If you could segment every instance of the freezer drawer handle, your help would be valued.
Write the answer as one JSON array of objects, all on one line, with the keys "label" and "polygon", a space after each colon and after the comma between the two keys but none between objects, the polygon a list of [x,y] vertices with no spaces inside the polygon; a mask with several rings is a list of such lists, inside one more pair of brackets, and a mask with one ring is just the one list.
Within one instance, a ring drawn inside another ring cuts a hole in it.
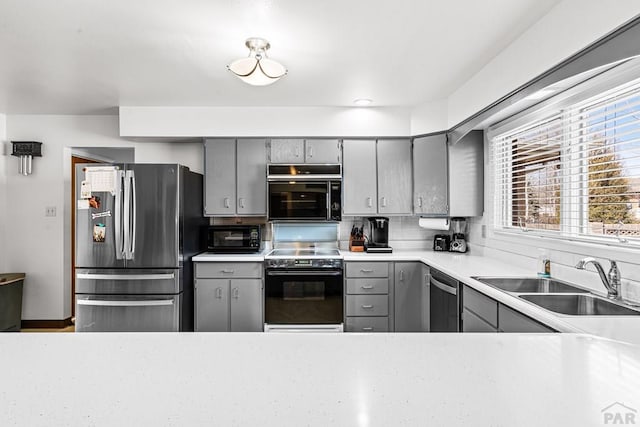
[{"label": "freezer drawer handle", "polygon": [[128,274],[130,275],[122,274],[102,274],[82,273],[78,273],[76,277],[79,279],[111,280],[150,280],[171,279],[175,279],[175,273],[157,274]]},{"label": "freezer drawer handle", "polygon": [[447,285],[431,277],[431,283],[441,290],[448,293],[452,295],[457,295],[457,289],[453,287]]},{"label": "freezer drawer handle", "polygon": [[140,301],[124,300],[77,300],[78,305],[97,306],[119,306],[123,307],[132,306],[168,306],[173,305],[174,301],[172,300],[144,300]]}]

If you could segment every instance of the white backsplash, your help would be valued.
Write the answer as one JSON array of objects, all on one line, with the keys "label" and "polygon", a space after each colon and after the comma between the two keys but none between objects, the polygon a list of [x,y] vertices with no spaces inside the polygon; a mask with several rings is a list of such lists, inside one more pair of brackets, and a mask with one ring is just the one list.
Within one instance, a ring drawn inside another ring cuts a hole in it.
[{"label": "white backsplash", "polygon": [[[392,248],[401,249],[428,249],[433,247],[433,238],[435,234],[446,234],[448,232],[424,229],[418,226],[418,217],[389,217],[389,244]],[[360,227],[364,226],[364,235],[368,234],[368,222],[365,217],[343,217],[340,226],[339,236],[340,242],[340,248],[347,249],[351,230],[354,225]]]}]

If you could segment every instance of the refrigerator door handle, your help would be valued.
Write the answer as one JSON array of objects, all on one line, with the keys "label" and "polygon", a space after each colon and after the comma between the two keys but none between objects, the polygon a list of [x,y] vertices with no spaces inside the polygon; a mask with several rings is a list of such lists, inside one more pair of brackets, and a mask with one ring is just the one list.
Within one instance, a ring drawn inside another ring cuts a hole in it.
[{"label": "refrigerator door handle", "polygon": [[118,170],[116,173],[116,182],[114,206],[115,216],[115,224],[114,228],[115,238],[115,252],[116,259],[123,259],[124,248],[123,235],[123,226],[122,222],[123,212],[123,206],[122,187],[124,175],[123,171]]},{"label": "refrigerator door handle", "polygon": [[123,307],[132,306],[168,306],[174,304],[174,300],[170,299],[166,300],[85,300],[79,299],[77,302],[78,305],[99,306],[125,306]]},{"label": "refrigerator door handle", "polygon": [[132,170],[130,171],[131,191],[131,196],[132,208],[131,215],[132,227],[132,231],[130,235],[130,255],[129,259],[133,259],[134,253],[135,255],[136,241],[137,217],[136,186],[135,172]]},{"label": "refrigerator door handle", "polygon": [[76,273],[76,279],[108,280],[150,280],[171,279],[175,279],[175,273],[145,274],[105,274],[83,273]]},{"label": "refrigerator door handle", "polygon": [[131,222],[131,212],[130,195],[131,191],[130,182],[130,171],[125,171],[124,188],[124,199],[123,203],[124,207],[124,253],[125,259],[131,259],[129,255],[130,240]]}]

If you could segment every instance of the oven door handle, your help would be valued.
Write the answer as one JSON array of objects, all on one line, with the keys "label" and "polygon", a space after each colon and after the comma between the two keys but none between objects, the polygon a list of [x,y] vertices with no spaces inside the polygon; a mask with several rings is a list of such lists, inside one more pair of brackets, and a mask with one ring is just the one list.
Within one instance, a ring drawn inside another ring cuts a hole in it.
[{"label": "oven door handle", "polygon": [[265,273],[269,276],[328,276],[340,276],[344,273],[341,271],[337,271],[333,270],[331,271],[268,271]]},{"label": "oven door handle", "polygon": [[452,287],[441,282],[431,277],[430,281],[432,285],[436,286],[439,289],[452,295],[457,295],[457,289],[454,287]]}]

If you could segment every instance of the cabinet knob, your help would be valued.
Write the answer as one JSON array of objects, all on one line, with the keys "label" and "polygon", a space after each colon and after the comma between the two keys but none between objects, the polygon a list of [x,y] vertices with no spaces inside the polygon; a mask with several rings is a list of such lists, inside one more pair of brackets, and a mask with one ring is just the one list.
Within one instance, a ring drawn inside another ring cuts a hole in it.
[{"label": "cabinet knob", "polygon": [[361,288],[367,290],[373,289],[375,287],[372,285],[362,285]]},{"label": "cabinet knob", "polygon": [[313,157],[313,146],[310,145],[308,148],[308,154],[310,158]]},{"label": "cabinet knob", "polygon": [[240,208],[244,208],[245,207],[244,204],[244,198],[239,198],[239,202],[238,200],[239,206]]},{"label": "cabinet knob", "polygon": [[233,288],[233,297],[234,299],[238,299],[239,297],[239,288],[235,287],[237,288]]},{"label": "cabinet knob", "polygon": [[216,295],[215,297],[219,299],[223,298],[222,297],[222,288],[218,287],[217,289],[216,287]]},{"label": "cabinet knob", "polygon": [[418,206],[421,207],[423,206],[423,201],[422,197],[418,197]]},{"label": "cabinet knob", "polygon": [[387,206],[386,197],[382,197],[381,200],[381,207],[385,207]]},{"label": "cabinet knob", "polygon": [[367,207],[371,208],[372,206],[372,199],[371,197],[367,197],[366,202],[367,200]]},{"label": "cabinet knob", "polygon": [[372,309],[373,307],[373,305],[362,305],[361,307],[364,309]]},{"label": "cabinet knob", "polygon": [[400,272],[400,278],[399,276],[400,281],[404,281],[404,272],[402,269]]},{"label": "cabinet knob", "polygon": [[230,199],[227,197],[225,197],[224,200],[224,207],[226,208],[230,208]]}]

